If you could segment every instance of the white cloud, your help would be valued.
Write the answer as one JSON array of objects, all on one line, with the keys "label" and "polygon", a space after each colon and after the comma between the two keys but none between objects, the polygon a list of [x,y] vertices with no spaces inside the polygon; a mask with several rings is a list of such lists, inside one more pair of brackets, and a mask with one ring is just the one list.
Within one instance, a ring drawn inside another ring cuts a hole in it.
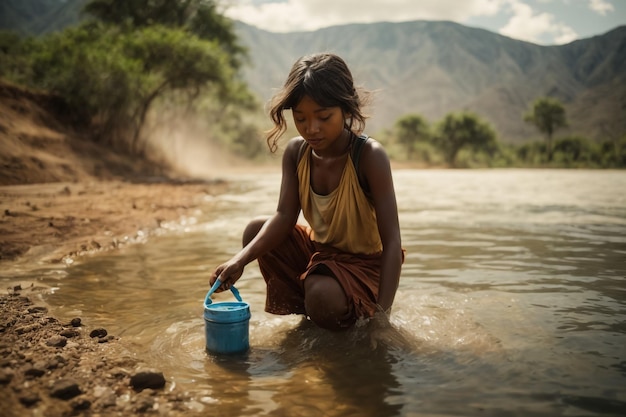
[{"label": "white cloud", "polygon": [[613,4],[606,0],[590,0],[589,3],[589,8],[599,14],[605,16],[609,12],[613,12],[614,8]]},{"label": "white cloud", "polygon": [[[578,38],[577,32],[563,20],[569,15],[564,10],[573,7],[572,3],[577,2],[602,15],[614,11],[614,5],[608,0],[514,0],[321,0],[221,0],[222,4],[226,4],[225,14],[230,17],[272,32],[310,31],[325,27],[350,23],[367,23],[385,21],[395,22],[417,20],[445,20],[454,21],[462,24],[479,21],[483,27],[486,21],[491,21],[490,30],[497,31],[504,35],[534,43],[553,44],[561,44],[570,42]],[[547,13],[544,9],[549,3],[563,12]]]},{"label": "white cloud", "polygon": [[227,16],[273,32],[305,31],[347,23],[367,23],[383,21],[438,20],[448,20],[462,22],[476,16],[495,16],[506,4],[508,0],[466,0],[462,2],[455,0],[393,0],[384,1],[380,0],[289,0],[278,2],[255,3],[250,0],[232,1],[225,11]]},{"label": "white cloud", "polygon": [[518,0],[510,0],[510,8],[513,15],[505,26],[501,28],[499,32],[506,36],[535,43],[543,43],[542,40],[546,37],[552,39],[554,43],[559,44],[567,43],[577,39],[578,35],[572,28],[565,24],[556,20],[555,16],[549,13],[544,12],[540,13],[535,12],[529,5]]}]

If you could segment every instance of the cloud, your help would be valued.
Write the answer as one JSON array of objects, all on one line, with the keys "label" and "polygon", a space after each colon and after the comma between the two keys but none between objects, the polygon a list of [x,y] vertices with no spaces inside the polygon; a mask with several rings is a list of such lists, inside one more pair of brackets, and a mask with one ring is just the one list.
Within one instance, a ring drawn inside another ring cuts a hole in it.
[{"label": "cloud", "polygon": [[225,11],[227,16],[273,32],[305,31],[347,23],[367,23],[383,21],[437,20],[466,21],[472,17],[483,16],[495,16],[506,4],[508,0],[466,0],[462,2],[455,0],[393,0],[382,1],[378,0],[286,0],[278,2],[263,2],[248,0],[232,1]]},{"label": "cloud", "polygon": [[[385,0],[221,0],[226,3],[225,15],[272,32],[310,31],[325,27],[350,23],[368,23],[384,21],[395,22],[417,20],[444,20],[453,21],[463,24],[478,21],[492,21],[493,30],[510,37],[535,43],[552,44],[563,44],[577,39],[578,35],[574,29],[552,14],[533,8],[530,4],[543,8],[548,3],[560,3],[562,7],[570,7],[571,0],[525,0]],[[574,0],[585,4],[599,14],[605,14],[613,10],[613,5],[607,0]]]},{"label": "cloud", "polygon": [[603,16],[607,15],[607,13],[612,12],[614,11],[614,7],[613,4],[606,0],[590,0],[589,3],[589,8],[595,12]]},{"label": "cloud", "polygon": [[562,44],[570,42],[577,39],[578,35],[572,28],[565,24],[556,20],[555,16],[549,13],[544,12],[540,13],[535,12],[529,5],[518,0],[509,0],[510,11],[513,15],[505,26],[500,29],[499,33],[506,36],[535,43],[544,43],[543,40],[548,38],[557,44]]}]

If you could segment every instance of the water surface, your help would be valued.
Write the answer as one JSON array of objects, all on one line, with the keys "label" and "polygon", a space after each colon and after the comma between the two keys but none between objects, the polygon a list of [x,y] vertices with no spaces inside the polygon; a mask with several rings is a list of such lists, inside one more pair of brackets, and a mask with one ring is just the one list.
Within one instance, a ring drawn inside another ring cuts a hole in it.
[{"label": "water surface", "polygon": [[[335,334],[304,325],[297,316],[279,317],[263,313],[265,286],[255,263],[250,265],[237,285],[243,297],[251,306],[250,353],[240,358],[220,358],[205,354],[202,306],[211,270],[239,249],[241,231],[251,217],[272,212],[276,204],[279,175],[233,176],[230,193],[210,198],[194,216],[172,225],[168,233],[118,251],[85,257],[69,266],[33,265],[5,272],[4,281],[19,277],[35,280],[56,290],[45,298],[59,317],[82,317],[85,322],[96,323],[137,346],[138,356],[162,370],[171,381],[195,395],[193,407],[232,416],[410,416],[429,415],[500,416],[504,415],[555,416],[626,415],[626,173],[617,171],[561,170],[407,170],[394,172],[406,260],[392,316],[393,330],[373,331],[364,325],[347,333]],[[225,292],[214,299],[230,300]]]}]

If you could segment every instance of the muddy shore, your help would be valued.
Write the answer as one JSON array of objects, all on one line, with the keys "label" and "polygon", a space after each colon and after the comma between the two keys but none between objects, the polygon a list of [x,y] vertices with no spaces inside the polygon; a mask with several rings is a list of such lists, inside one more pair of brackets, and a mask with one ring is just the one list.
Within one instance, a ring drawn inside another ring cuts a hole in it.
[{"label": "muddy shore", "polygon": [[[202,403],[177,389],[159,369],[150,369],[124,340],[110,334],[97,323],[85,323],[78,317],[64,322],[52,316],[39,296],[48,290],[33,283],[8,282],[5,275],[6,286],[0,295],[0,405],[3,416],[113,416],[150,415],[185,416],[201,415]],[[207,196],[224,191],[226,185],[220,182],[184,184],[168,183],[136,184],[113,181],[97,181],[88,183],[56,183],[0,187],[0,268],[6,271],[14,262],[64,263],[70,267],[73,259],[94,251],[116,250],[121,246],[149,238],[151,234],[160,233],[167,224],[180,221],[193,213]]]}]

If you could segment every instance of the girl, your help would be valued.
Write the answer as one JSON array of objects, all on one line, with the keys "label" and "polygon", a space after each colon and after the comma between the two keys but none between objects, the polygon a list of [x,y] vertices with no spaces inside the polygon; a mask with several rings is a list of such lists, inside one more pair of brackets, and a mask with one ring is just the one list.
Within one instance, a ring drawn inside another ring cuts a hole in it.
[{"label": "girl", "polygon": [[[256,259],[267,286],[266,311],[275,314],[304,314],[320,327],[333,330],[350,328],[358,318],[369,318],[380,312],[389,313],[397,290],[404,254],[402,250],[396,200],[389,159],[382,146],[377,142],[360,134],[365,124],[365,117],[361,110],[362,98],[356,90],[351,73],[343,59],[333,54],[322,53],[303,57],[295,62],[283,87],[271,100],[270,115],[275,127],[268,132],[267,141],[271,151],[276,152],[278,140],[286,130],[285,110],[291,110],[295,125],[301,136],[291,139],[286,146],[282,161],[282,179],[277,210],[271,217],[251,220],[243,234],[243,249],[227,262],[217,267],[210,278],[211,286],[219,276],[222,283],[217,292],[229,289],[241,276],[246,265]],[[309,225],[296,224],[301,210]]]}]

